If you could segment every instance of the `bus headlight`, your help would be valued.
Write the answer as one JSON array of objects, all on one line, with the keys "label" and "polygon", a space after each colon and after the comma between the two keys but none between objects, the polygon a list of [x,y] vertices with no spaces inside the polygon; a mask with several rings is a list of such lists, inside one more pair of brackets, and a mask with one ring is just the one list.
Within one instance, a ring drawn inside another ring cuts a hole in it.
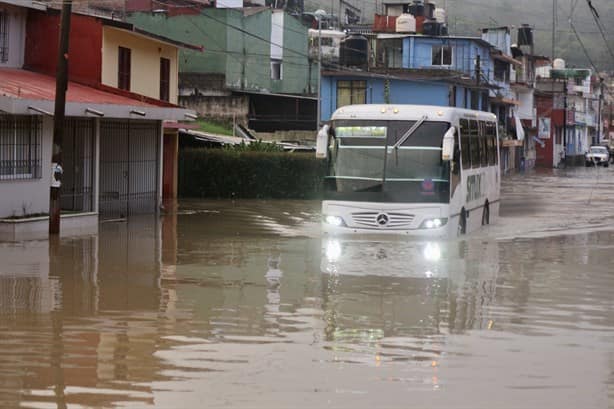
[{"label": "bus headlight", "polygon": [[333,215],[328,215],[324,217],[324,219],[325,223],[336,227],[345,226],[345,223],[342,217]]},{"label": "bus headlight", "polygon": [[447,224],[448,219],[446,218],[430,218],[432,219],[428,219],[424,220],[420,226],[421,229],[434,229],[439,228]]}]

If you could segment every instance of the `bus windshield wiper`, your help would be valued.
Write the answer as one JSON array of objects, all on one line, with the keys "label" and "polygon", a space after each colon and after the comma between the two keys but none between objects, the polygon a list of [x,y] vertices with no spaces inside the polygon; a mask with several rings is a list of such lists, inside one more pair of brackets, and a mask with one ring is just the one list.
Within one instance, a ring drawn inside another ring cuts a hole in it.
[{"label": "bus windshield wiper", "polygon": [[428,118],[427,115],[424,115],[393,145],[392,149],[398,149],[400,145],[402,145]]}]

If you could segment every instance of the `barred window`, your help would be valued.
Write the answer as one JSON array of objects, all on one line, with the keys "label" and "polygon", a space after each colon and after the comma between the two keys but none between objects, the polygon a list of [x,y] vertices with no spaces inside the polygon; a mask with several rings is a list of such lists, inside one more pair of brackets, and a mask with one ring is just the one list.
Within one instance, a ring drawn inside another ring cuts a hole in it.
[{"label": "barred window", "polygon": [[8,22],[9,16],[7,10],[0,10],[0,63],[5,63],[8,61],[9,53],[9,37]]},{"label": "barred window", "polygon": [[348,105],[357,104],[366,104],[366,81],[358,80],[349,81],[345,80],[339,80],[337,83],[337,108]]},{"label": "barred window", "polygon": [[23,179],[33,179],[41,177],[41,164],[42,156],[41,142],[42,122],[40,118],[32,116],[24,116],[0,115],[0,180]]}]

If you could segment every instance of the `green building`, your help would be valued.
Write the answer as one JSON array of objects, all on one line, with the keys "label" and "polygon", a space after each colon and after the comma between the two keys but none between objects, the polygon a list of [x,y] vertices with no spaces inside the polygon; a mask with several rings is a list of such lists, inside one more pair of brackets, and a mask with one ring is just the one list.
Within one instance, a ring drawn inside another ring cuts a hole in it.
[{"label": "green building", "polygon": [[317,61],[310,61],[308,54],[308,29],[296,18],[283,11],[264,7],[243,8],[206,8],[187,14],[141,12],[131,13],[127,20],[140,28],[169,38],[203,46],[203,52],[186,49],[180,50],[179,67],[180,76],[179,85],[180,104],[194,109],[206,117],[221,119],[236,119],[256,130],[267,131],[287,129],[315,129],[316,111]]}]

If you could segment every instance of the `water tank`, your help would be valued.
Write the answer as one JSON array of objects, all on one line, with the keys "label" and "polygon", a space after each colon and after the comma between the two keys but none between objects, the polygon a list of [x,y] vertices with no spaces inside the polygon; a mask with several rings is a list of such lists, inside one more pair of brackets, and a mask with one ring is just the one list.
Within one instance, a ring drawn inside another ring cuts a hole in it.
[{"label": "water tank", "polygon": [[560,58],[556,58],[553,62],[553,69],[560,70],[565,69],[565,60],[564,60]]},{"label": "water tank", "polygon": [[395,31],[398,33],[416,33],[416,21],[415,17],[410,14],[403,14],[396,18],[396,27]]},{"label": "water tank", "polygon": [[442,34],[442,30],[444,25],[433,20],[429,20],[431,21],[425,21],[423,25],[423,28],[422,32],[424,35],[435,36],[441,36]]},{"label": "water tank", "polygon": [[409,13],[415,16],[415,17],[419,17],[424,16],[425,10],[424,2],[420,0],[414,0],[413,5],[412,3],[409,7]]},{"label": "water tank", "polygon": [[519,46],[532,46],[533,44],[533,38],[532,29],[528,24],[524,24],[519,28],[518,29],[518,36],[517,41]]},{"label": "water tank", "polygon": [[441,23],[445,23],[446,21],[446,13],[445,9],[441,8],[436,8],[434,12],[434,18],[437,22]]},{"label": "water tank", "polygon": [[436,7],[434,3],[427,2],[424,6],[425,7],[424,16],[429,19],[434,19],[434,12]]},{"label": "water tank", "polygon": [[352,67],[366,67],[368,60],[368,42],[367,38],[361,35],[350,35],[340,43],[340,65]]}]

